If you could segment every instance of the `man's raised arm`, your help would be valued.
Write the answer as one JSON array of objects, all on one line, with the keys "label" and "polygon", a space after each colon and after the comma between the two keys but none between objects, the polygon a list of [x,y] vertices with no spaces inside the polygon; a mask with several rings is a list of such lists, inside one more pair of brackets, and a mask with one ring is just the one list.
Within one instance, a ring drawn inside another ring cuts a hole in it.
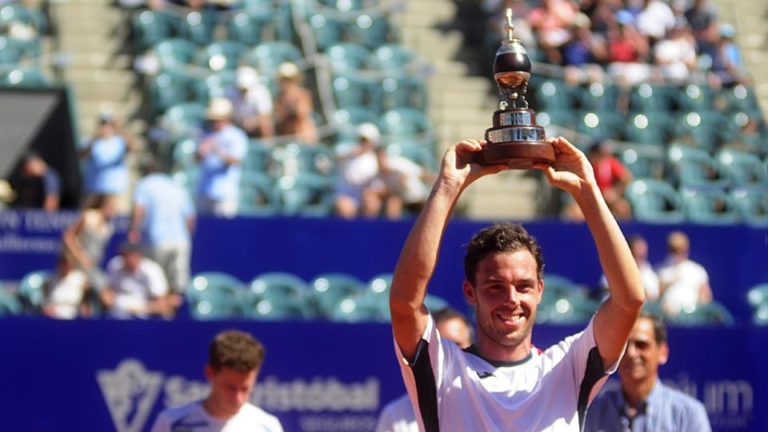
[{"label": "man's raised arm", "polygon": [[555,148],[556,160],[552,167],[537,167],[543,170],[551,184],[564,190],[573,196],[583,213],[596,245],[600,261],[608,283],[610,294],[606,301],[601,305],[594,319],[593,326],[596,343],[605,367],[612,365],[619,359],[645,299],[645,294],[640,273],[626,241],[615,219],[608,208],[595,181],[592,168],[584,154],[562,137],[551,140]]},{"label": "man's raised arm", "polygon": [[390,297],[390,306],[395,340],[404,356],[412,360],[427,323],[427,310],[422,306],[427,290],[427,286],[436,265],[441,239],[450,214],[462,191],[474,181],[482,176],[506,169],[506,165],[481,166],[470,162],[474,153],[482,149],[486,142],[475,140],[465,140],[451,147],[443,158],[440,172],[431,192],[404,245],[393,276]]}]

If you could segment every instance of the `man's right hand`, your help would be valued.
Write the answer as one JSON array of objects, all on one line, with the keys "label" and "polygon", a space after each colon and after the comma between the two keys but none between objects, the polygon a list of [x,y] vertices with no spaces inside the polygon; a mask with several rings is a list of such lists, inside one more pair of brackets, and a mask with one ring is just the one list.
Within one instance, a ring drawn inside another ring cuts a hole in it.
[{"label": "man's right hand", "polygon": [[462,190],[481,177],[508,169],[510,168],[506,164],[488,165],[481,165],[473,162],[474,154],[482,150],[489,143],[484,140],[467,139],[460,142],[450,147],[444,155],[438,180],[449,184],[458,186]]}]

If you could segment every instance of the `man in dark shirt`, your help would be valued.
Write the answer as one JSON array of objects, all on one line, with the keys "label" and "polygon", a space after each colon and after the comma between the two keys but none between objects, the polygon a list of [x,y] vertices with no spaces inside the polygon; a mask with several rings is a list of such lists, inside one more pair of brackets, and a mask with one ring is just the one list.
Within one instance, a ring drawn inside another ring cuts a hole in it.
[{"label": "man in dark shirt", "polygon": [[40,156],[35,153],[30,153],[25,157],[21,167],[19,175],[15,182],[14,187],[16,194],[16,200],[13,205],[17,208],[30,208],[43,209],[47,211],[55,211],[59,209],[61,185],[60,177],[58,173],[47,164]]}]

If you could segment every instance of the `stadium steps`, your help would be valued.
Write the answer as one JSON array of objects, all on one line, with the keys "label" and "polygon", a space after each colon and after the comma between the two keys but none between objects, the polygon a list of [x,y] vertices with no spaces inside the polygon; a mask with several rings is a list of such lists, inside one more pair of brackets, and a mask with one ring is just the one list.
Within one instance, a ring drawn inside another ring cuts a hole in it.
[{"label": "stadium steps", "polygon": [[[126,127],[136,138],[141,148],[144,144],[142,137],[146,127],[143,121],[133,119],[141,104],[141,94],[135,87],[135,77],[131,70],[131,53],[126,51],[126,40],[130,15],[114,5],[113,0],[68,0],[64,2],[51,2],[51,14],[58,28],[57,51],[68,59],[62,76],[74,91],[79,135],[84,139],[93,135],[99,116],[107,111],[122,120]],[[119,202],[120,209],[124,211],[129,207],[129,197],[127,193]],[[135,164],[136,154],[129,156],[129,164]]]},{"label": "stadium steps", "polygon": [[[448,145],[466,138],[482,138],[486,129],[490,127],[493,111],[497,108],[498,100],[491,82],[485,77],[471,76],[469,66],[459,59],[464,37],[457,31],[439,29],[454,20],[457,5],[450,0],[424,0],[416,2],[408,2],[406,10],[394,16],[392,21],[402,30],[403,44],[417,51],[434,66],[434,73],[428,81],[430,94],[429,114],[436,128],[440,157]],[[486,177],[467,190],[457,206],[457,211],[465,216],[476,219],[507,219],[526,220],[536,216],[536,195],[538,182],[521,171],[511,171],[498,175]]]},{"label": "stadium steps", "polygon": [[764,114],[768,113],[768,30],[768,3],[764,0],[712,0],[717,7],[721,21],[732,23],[736,29],[736,41],[740,47],[748,70],[754,82],[754,86]]}]

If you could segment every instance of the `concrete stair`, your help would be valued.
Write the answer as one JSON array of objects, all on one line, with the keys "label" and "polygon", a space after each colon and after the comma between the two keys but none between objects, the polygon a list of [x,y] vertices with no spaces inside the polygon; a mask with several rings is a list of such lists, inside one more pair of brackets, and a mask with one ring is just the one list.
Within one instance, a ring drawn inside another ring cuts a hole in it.
[{"label": "concrete stair", "polygon": [[[439,30],[438,26],[452,21],[456,12],[456,4],[450,0],[421,0],[408,2],[406,11],[391,17],[397,27],[401,29],[403,44],[416,51],[433,65],[435,73],[428,81],[430,96],[429,114],[435,126],[438,139],[440,157],[449,145],[467,138],[483,138],[485,130],[491,125],[493,111],[497,109],[498,100],[495,96],[496,90],[488,78],[469,75],[470,67],[459,58],[464,39],[460,32]],[[507,219],[524,220],[536,217],[536,196],[538,188],[538,182],[521,171],[511,171],[486,177],[474,184],[464,194],[457,207],[457,212],[463,216],[475,219]]]}]

